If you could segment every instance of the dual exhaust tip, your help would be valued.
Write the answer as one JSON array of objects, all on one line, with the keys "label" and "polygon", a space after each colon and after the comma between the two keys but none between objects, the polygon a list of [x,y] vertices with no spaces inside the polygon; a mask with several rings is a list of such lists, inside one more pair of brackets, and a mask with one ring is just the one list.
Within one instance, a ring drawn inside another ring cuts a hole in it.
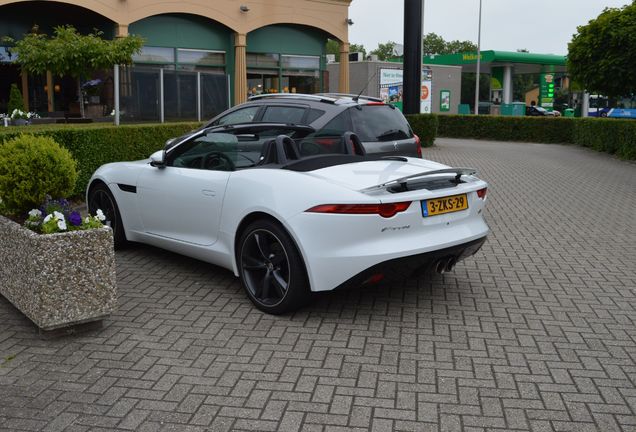
[{"label": "dual exhaust tip", "polygon": [[453,270],[458,260],[454,257],[447,257],[439,260],[434,264],[435,271],[440,274],[445,274],[443,273],[449,272]]}]

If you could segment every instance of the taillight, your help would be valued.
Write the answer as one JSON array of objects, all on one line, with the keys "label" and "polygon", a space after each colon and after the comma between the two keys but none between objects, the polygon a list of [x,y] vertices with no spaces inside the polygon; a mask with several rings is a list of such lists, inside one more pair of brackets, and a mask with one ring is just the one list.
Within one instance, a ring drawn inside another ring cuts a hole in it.
[{"label": "taillight", "polygon": [[485,199],[487,192],[487,188],[482,188],[484,189],[477,190],[477,194],[480,199]]},{"label": "taillight", "polygon": [[382,106],[387,105],[383,102],[382,102],[370,101],[372,102],[368,102],[364,105],[369,106]]},{"label": "taillight", "polygon": [[382,204],[326,204],[313,207],[307,210],[307,212],[318,213],[345,214],[377,214],[385,218],[390,218],[401,212],[407,210],[411,203],[410,200],[409,202],[405,202]]},{"label": "taillight", "polygon": [[414,136],[416,144],[417,149],[417,153],[420,158],[424,157],[423,156],[421,145],[421,141],[418,135],[414,134]]}]

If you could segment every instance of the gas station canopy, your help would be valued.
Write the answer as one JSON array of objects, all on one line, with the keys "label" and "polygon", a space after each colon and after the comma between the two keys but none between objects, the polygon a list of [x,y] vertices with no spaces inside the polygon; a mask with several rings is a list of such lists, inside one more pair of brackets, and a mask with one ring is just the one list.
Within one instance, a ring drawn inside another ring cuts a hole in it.
[{"label": "gas station canopy", "polygon": [[[491,51],[481,51],[481,66],[480,68],[482,73],[490,73],[491,68],[508,66],[513,68],[515,74],[531,74],[547,72],[556,73],[561,73],[566,72],[566,57],[564,56],[549,54],[540,54],[521,52]],[[476,72],[477,55],[476,51],[471,53],[462,53],[443,55],[435,55],[425,56],[423,60],[423,64],[463,66],[463,72]]]}]

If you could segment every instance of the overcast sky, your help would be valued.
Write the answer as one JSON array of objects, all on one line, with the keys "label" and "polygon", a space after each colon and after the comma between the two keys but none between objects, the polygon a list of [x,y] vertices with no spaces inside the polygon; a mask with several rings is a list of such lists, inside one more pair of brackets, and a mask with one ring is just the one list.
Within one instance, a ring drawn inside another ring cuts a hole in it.
[{"label": "overcast sky", "polygon": [[[483,0],[482,13],[482,50],[491,50],[514,51],[523,48],[535,53],[567,54],[567,45],[576,31],[577,26],[585,24],[591,19],[596,17],[606,7],[621,7],[632,0]],[[354,23],[350,28],[350,43],[362,43],[368,51],[375,49],[378,44],[391,40],[399,43],[403,43],[403,10],[404,0],[353,0],[349,14]],[[424,33],[434,32],[449,40],[471,40],[477,43],[479,0],[425,0]]]}]

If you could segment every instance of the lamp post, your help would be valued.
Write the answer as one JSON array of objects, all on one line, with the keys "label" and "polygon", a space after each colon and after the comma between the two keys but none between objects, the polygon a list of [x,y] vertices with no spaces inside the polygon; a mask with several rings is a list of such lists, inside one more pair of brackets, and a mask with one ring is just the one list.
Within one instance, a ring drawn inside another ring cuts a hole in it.
[{"label": "lamp post", "polygon": [[477,63],[476,80],[475,103],[474,111],[475,115],[479,115],[478,108],[479,110],[479,103],[480,81],[480,77],[481,55],[481,48],[480,44],[481,40],[481,32],[482,10],[482,0],[479,0],[479,17],[478,32],[477,55]]},{"label": "lamp post", "polygon": [[420,112],[420,108],[422,71],[422,38],[423,0],[404,0],[404,9],[405,13],[404,22],[404,54],[403,109],[405,114],[416,114]]}]

